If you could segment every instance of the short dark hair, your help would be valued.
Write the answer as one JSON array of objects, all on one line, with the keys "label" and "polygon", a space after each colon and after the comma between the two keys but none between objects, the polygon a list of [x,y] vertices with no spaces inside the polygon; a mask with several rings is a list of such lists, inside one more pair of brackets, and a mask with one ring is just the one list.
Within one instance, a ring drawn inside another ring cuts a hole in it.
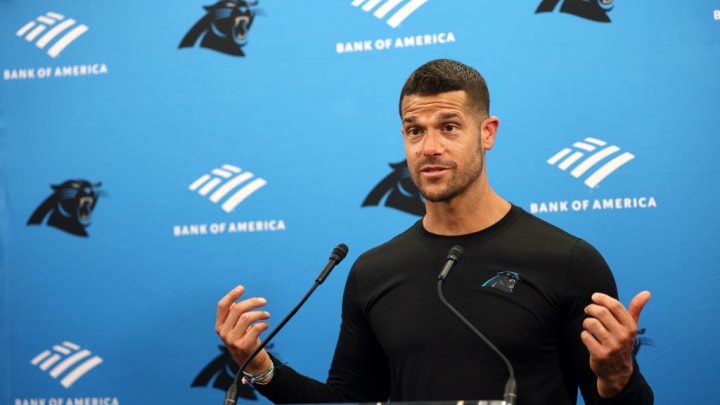
[{"label": "short dark hair", "polygon": [[402,117],[402,101],[404,97],[409,95],[430,96],[446,92],[460,90],[465,91],[472,106],[476,108],[478,112],[488,114],[490,105],[489,91],[485,80],[479,72],[471,67],[456,61],[447,59],[437,59],[426,63],[413,71],[406,81],[401,91],[399,105],[399,112]]}]

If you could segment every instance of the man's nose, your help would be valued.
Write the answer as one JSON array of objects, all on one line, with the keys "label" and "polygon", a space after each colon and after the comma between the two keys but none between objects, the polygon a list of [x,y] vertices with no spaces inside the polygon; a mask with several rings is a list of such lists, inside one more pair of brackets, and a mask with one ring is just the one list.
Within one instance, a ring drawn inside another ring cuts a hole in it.
[{"label": "man's nose", "polygon": [[441,154],[444,148],[442,135],[438,131],[434,130],[430,130],[427,134],[424,141],[423,146],[423,155],[429,156]]}]

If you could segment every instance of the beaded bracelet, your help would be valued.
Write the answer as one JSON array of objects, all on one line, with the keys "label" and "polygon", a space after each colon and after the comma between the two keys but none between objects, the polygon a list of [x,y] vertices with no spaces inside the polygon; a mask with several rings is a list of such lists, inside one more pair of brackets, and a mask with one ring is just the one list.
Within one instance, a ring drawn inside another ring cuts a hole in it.
[{"label": "beaded bracelet", "polygon": [[247,372],[243,370],[242,375],[243,373],[242,383],[245,384],[251,383],[252,384],[262,381],[272,374],[275,368],[274,364],[271,359],[271,365],[267,370],[262,373],[258,375],[254,375]]}]

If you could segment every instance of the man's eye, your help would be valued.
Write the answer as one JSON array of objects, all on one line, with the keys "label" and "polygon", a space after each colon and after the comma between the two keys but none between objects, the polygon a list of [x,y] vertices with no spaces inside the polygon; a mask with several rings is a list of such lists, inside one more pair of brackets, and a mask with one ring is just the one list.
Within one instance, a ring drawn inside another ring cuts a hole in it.
[{"label": "man's eye", "polygon": [[419,135],[422,132],[417,128],[409,128],[411,129],[407,130],[408,135],[413,136]]},{"label": "man's eye", "polygon": [[457,126],[453,124],[446,124],[444,127],[446,132],[452,132],[456,130],[457,128]]}]

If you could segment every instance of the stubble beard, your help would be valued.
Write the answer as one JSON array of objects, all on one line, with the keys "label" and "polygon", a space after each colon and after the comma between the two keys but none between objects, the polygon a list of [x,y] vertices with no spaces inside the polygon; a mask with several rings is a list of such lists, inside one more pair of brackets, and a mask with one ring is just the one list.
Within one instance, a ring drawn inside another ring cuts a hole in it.
[{"label": "stubble beard", "polygon": [[[429,158],[422,161],[417,164],[413,172],[414,176],[413,181],[426,201],[435,203],[448,202],[460,195],[470,188],[482,175],[484,157],[481,153],[479,163],[473,172],[457,173],[457,163],[449,161],[445,161]],[[421,174],[420,168],[426,164],[439,164],[453,172],[445,187],[435,192],[431,192],[428,186],[440,183],[445,180],[439,178],[433,179],[425,179]]]}]

